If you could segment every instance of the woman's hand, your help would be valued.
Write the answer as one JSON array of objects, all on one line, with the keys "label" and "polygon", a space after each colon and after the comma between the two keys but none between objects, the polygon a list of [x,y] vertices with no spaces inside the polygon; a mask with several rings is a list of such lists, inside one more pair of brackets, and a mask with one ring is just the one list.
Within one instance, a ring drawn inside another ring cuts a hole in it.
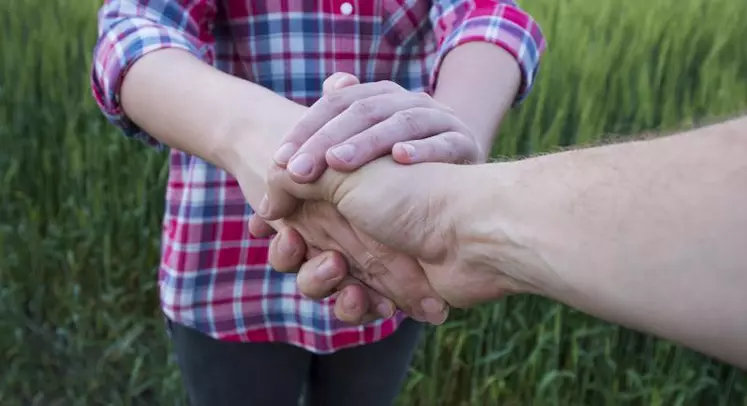
[{"label": "woman's hand", "polygon": [[[396,162],[403,164],[412,164],[424,162],[463,163],[481,163],[485,158],[485,153],[474,138],[468,126],[448,107],[438,102],[426,93],[409,91],[390,81],[359,84],[358,78],[346,73],[336,73],[323,82],[324,96],[307,110],[302,118],[284,138],[273,159],[279,167],[287,169],[292,179],[298,183],[310,183],[316,181],[328,167],[345,172],[353,171],[380,157],[391,154]],[[271,196],[268,203],[273,209],[285,211],[297,204],[297,200],[276,188],[277,193]]]}]

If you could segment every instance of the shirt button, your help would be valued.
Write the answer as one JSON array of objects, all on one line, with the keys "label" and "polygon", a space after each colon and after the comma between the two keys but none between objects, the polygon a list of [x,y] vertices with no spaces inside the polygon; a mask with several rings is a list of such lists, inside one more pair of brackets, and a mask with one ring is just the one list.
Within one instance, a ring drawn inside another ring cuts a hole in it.
[{"label": "shirt button", "polygon": [[340,5],[340,12],[344,15],[348,15],[352,14],[353,10],[353,6],[352,4],[348,2],[345,2]]}]

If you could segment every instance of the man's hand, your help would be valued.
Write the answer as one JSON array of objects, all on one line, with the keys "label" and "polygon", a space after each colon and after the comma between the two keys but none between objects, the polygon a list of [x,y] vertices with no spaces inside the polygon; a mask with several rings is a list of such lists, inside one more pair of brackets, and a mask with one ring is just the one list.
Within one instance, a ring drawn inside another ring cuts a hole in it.
[{"label": "man's hand", "polygon": [[[459,185],[463,180],[464,166],[425,163],[413,166],[400,166],[389,157],[383,157],[352,173],[343,173],[329,169],[315,184],[296,184],[286,171],[277,168],[268,174],[271,184],[300,199],[327,201],[335,205],[337,209],[354,228],[374,239],[390,249],[417,258],[433,288],[452,306],[465,307],[495,299],[507,293],[530,290],[520,278],[496,271],[493,263],[483,263],[480,255],[465,255],[464,238],[460,224],[454,213],[465,208],[456,206],[465,190],[443,185]],[[298,284],[302,292],[317,297],[327,296],[337,289],[336,280],[343,278],[342,272],[333,279],[324,279],[311,266],[303,265],[299,271]],[[355,314],[341,308],[342,304],[338,302],[336,309],[337,316],[348,322],[357,322],[362,313]],[[267,221],[290,215],[286,212],[269,210],[260,214]],[[273,248],[270,261],[274,264],[283,257]],[[279,238],[294,238],[292,230],[283,230]],[[398,302],[406,299],[408,292],[400,290],[405,297],[387,296]],[[342,295],[347,294],[347,288],[342,288]],[[365,307],[365,303],[360,302],[358,308]],[[360,293],[352,292],[359,298]]]}]

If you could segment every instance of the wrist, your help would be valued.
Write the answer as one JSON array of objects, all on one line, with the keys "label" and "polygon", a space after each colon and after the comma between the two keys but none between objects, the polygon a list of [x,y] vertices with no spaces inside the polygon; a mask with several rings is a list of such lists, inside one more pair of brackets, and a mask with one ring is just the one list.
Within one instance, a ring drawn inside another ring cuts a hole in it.
[{"label": "wrist", "polygon": [[554,245],[543,232],[548,227],[546,214],[551,215],[552,210],[548,211],[543,208],[552,206],[552,202],[545,198],[541,190],[527,186],[533,184],[527,177],[528,171],[523,162],[474,165],[462,167],[465,172],[457,184],[459,190],[452,218],[457,219],[455,226],[460,253],[471,267],[493,273],[502,280],[494,295],[494,299],[499,299],[507,293],[528,293],[554,297],[557,291],[566,287],[546,252]]},{"label": "wrist", "polygon": [[257,208],[267,190],[267,173],[273,164],[273,156],[280,144],[283,134],[288,133],[305,111],[306,107],[279,96],[253,83],[243,82],[225,91],[231,94],[225,99],[231,101],[224,106],[228,113],[222,115],[223,119],[216,122],[215,141],[211,149],[212,162],[232,175],[238,183],[249,205]]},{"label": "wrist", "polygon": [[503,48],[487,42],[476,41],[460,45],[450,51],[441,64],[438,81],[434,94],[434,99],[453,109],[458,118],[470,128],[477,143],[482,148],[484,157],[480,163],[487,161],[501,122],[516,98],[522,79],[521,72],[515,58]]},{"label": "wrist", "polygon": [[[268,97],[262,98],[263,103],[257,103],[257,90],[253,88],[248,90],[236,89],[243,94],[232,99],[232,106],[236,111],[232,114],[227,115],[225,120],[218,124],[219,128],[218,132],[219,136],[214,149],[215,162],[219,162],[223,168],[237,178],[249,173],[259,176],[264,180],[267,171],[273,163],[273,156],[280,144],[283,135],[291,130],[293,125],[297,123],[305,111],[306,107],[284,98],[278,97]],[[265,88],[260,90],[270,93]]]}]

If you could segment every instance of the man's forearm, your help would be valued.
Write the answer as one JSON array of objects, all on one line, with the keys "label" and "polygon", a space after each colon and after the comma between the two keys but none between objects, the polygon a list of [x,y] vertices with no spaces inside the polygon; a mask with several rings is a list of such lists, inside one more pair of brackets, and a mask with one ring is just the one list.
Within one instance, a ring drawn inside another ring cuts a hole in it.
[{"label": "man's forearm", "polygon": [[501,121],[516,97],[521,81],[520,70],[515,58],[505,50],[494,44],[483,42],[472,42],[455,47],[444,59],[441,67],[434,98],[453,109],[456,113],[473,131],[487,159]]},{"label": "man's forearm", "polygon": [[265,188],[265,173],[272,163],[272,155],[277,148],[283,132],[288,131],[305,109],[301,106],[253,83],[228,75],[200,61],[188,53],[180,50],[167,49],[151,53],[134,63],[124,79],[121,92],[123,109],[132,120],[158,140],[171,147],[200,157],[236,175],[237,171],[251,172],[253,176],[243,176],[243,181],[251,183],[247,189],[250,204],[256,205],[263,196]]},{"label": "man's forearm", "polygon": [[478,237],[489,240],[489,234],[508,237],[499,242],[494,239],[489,256],[498,264],[520,263],[527,267],[523,270],[536,291],[602,318],[664,337],[747,368],[747,259],[747,117],[669,137],[555,154],[512,163],[474,166],[476,184],[466,186],[482,192],[465,213],[490,213],[490,218],[474,217]]}]

